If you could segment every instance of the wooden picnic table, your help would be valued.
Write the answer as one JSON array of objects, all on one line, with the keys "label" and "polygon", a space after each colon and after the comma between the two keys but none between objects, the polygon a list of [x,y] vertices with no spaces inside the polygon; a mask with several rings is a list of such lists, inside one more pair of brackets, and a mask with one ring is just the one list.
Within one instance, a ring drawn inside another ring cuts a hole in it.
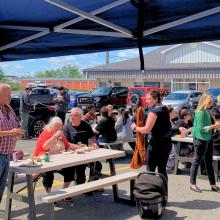
[{"label": "wooden picnic table", "polygon": [[[50,162],[42,162],[42,166],[36,167],[32,167],[18,166],[25,161],[11,162],[10,165],[8,181],[8,186],[6,200],[5,219],[8,220],[10,219],[11,211],[12,199],[18,200],[25,203],[29,204],[29,220],[36,220],[36,210],[35,205],[34,190],[32,180],[32,175],[38,173],[42,173],[57,170],[68,167],[80,165],[98,161],[108,160],[110,168],[110,172],[111,176],[116,175],[114,160],[116,158],[124,157],[126,152],[120,151],[115,151],[107,149],[100,149],[102,148],[81,154],[58,154],[50,156]],[[27,189],[27,196],[20,195],[13,192],[14,181],[15,173],[22,173],[26,175]],[[117,197],[117,185],[113,186],[113,191],[114,197]]]}]

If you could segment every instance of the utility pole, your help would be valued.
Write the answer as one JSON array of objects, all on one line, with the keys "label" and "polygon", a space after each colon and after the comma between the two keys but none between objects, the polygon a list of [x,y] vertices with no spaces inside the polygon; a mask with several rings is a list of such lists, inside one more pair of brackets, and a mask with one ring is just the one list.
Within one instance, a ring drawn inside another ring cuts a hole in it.
[{"label": "utility pole", "polygon": [[109,64],[109,51],[106,51],[106,54],[105,59],[106,57],[106,62],[104,63]]}]

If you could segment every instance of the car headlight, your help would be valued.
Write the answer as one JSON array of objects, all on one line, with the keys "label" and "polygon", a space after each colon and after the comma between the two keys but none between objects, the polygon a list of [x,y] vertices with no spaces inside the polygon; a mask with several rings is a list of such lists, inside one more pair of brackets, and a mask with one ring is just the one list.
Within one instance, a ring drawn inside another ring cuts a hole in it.
[{"label": "car headlight", "polygon": [[97,102],[98,102],[102,99],[99,97],[94,97],[94,101]]}]

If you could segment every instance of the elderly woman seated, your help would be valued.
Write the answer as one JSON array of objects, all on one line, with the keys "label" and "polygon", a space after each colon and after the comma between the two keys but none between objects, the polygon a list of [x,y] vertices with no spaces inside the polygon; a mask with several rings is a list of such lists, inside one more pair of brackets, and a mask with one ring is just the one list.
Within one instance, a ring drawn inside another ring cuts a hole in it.
[{"label": "elderly woman seated", "polygon": [[[54,154],[59,153],[65,150],[70,149],[75,150],[79,146],[68,142],[62,131],[63,125],[63,124],[62,120],[58,117],[53,117],[49,122],[44,128],[43,132],[40,135],[36,143],[36,145],[34,155],[37,156],[43,155],[47,152],[51,153],[49,154]],[[43,174],[43,184],[45,188],[46,192],[50,192],[53,183],[54,177],[54,172],[57,172],[64,176],[64,183],[63,188],[67,188],[74,179],[74,167],[67,167],[69,168],[64,168],[60,170],[47,172]]]}]

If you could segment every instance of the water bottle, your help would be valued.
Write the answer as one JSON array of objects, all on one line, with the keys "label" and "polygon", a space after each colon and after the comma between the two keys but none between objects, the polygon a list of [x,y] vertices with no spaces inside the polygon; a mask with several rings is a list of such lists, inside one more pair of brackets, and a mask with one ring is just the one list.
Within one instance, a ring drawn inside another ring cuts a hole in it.
[{"label": "water bottle", "polygon": [[45,162],[49,162],[50,160],[49,156],[49,152],[46,152],[45,155],[44,160]]}]

